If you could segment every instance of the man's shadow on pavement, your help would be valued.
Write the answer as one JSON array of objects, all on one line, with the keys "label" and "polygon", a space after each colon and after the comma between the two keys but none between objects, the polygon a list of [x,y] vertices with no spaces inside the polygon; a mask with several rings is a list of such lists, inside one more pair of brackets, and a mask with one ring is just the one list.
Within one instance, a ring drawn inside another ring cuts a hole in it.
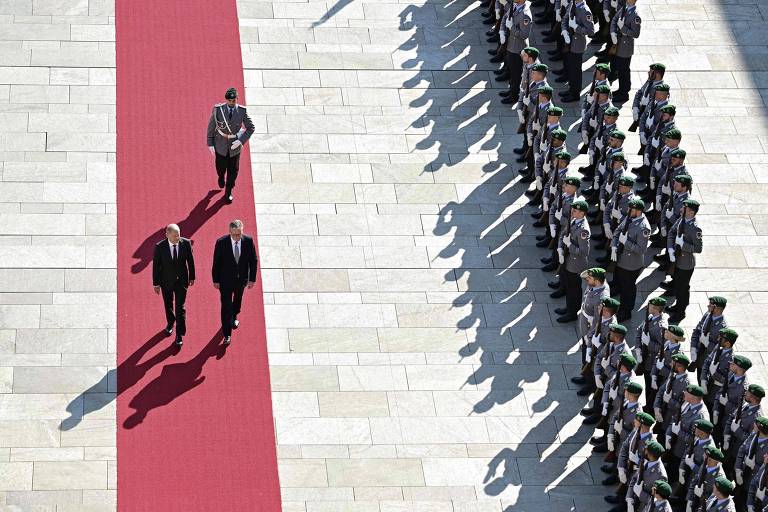
[{"label": "man's shadow on pavement", "polygon": [[[177,223],[183,237],[190,238],[212,217],[226,204],[222,197],[211,205],[212,198],[220,191],[217,189],[212,189],[201,199],[189,213],[186,218]],[[132,257],[137,260],[131,267],[131,272],[135,274],[139,273],[145,269],[152,261],[155,245],[165,237],[165,225],[147,237],[135,251]]]},{"label": "man's shadow on pavement", "polygon": [[[116,400],[117,396],[134,386],[146,375],[149,370],[169,357],[179,353],[177,345],[171,344],[145,361],[141,361],[160,341],[168,337],[162,330],[153,336],[116,368],[110,371],[98,382],[72,400],[67,407],[69,417],[61,421],[59,430],[68,431],[78,426],[86,416],[103,408]],[[168,365],[164,367],[160,376],[151,382],[131,400],[131,406],[137,411],[126,420],[125,428],[133,428],[143,421],[150,409],[164,405],[201,383],[204,377],[195,381],[207,359],[213,355],[220,359],[224,354],[224,347],[219,348],[218,341],[222,338],[220,330],[196,357],[187,362]],[[148,389],[161,395],[152,399],[145,398]],[[117,392],[107,392],[111,383],[117,381]],[[194,386],[188,386],[186,379],[193,375]],[[159,392],[152,387],[163,378]],[[128,419],[133,422],[128,426]],[[174,376],[173,381],[168,376]]]}]

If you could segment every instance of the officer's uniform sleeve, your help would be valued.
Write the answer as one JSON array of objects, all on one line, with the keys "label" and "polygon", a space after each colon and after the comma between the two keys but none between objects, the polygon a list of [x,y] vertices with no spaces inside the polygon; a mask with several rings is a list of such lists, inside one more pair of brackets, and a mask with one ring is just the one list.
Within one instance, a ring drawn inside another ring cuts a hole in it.
[{"label": "officer's uniform sleeve", "polygon": [[[628,36],[634,38],[638,38],[640,34],[641,28],[641,20],[640,16],[636,12],[630,23],[625,23],[621,30],[622,35]],[[613,29],[613,25],[611,28]]]},{"label": "officer's uniform sleeve", "polygon": [[650,234],[650,230],[643,226],[637,231],[637,236],[633,238],[628,235],[625,245],[625,251],[634,254],[644,254],[647,248]]},{"label": "officer's uniform sleeve", "polygon": [[693,230],[694,232],[690,242],[687,238],[684,242],[682,250],[693,253],[701,253],[703,248],[702,233],[701,229],[697,225]]},{"label": "officer's uniform sleeve", "polygon": [[215,106],[211,113],[207,128],[207,146],[213,147],[215,143],[214,144],[215,131],[216,127],[215,116]]},{"label": "officer's uniform sleeve", "polygon": [[246,143],[255,131],[255,126],[247,112],[245,108],[241,106],[240,108],[243,109],[243,123],[245,127],[245,131],[242,133],[238,133],[238,139],[244,144]]},{"label": "officer's uniform sleeve", "polygon": [[578,10],[577,21],[577,26],[574,30],[576,33],[588,36],[592,36],[594,33],[594,22],[593,17],[588,7],[584,7]]}]

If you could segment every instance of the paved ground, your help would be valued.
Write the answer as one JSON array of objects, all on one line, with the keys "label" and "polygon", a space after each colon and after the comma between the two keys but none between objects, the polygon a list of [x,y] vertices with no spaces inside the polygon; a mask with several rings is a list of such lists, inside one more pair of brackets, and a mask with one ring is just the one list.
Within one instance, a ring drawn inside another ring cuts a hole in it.
[{"label": "paved ground", "polygon": [[[510,152],[518,143],[516,116],[497,99],[476,3],[422,0],[418,3],[238,1],[248,104],[258,130],[252,145],[281,481],[286,512],[466,512],[548,510],[603,510],[598,459],[590,459],[577,413],[581,404],[567,387],[578,362],[574,329],[555,326],[545,276],[536,268],[543,251],[536,248]],[[115,307],[114,128],[114,20],[111,0],[10,0],[0,2],[0,439],[0,510],[80,511],[114,510],[115,474],[113,379]],[[665,61],[698,199],[705,203],[700,216],[706,247],[694,277],[694,298],[685,327],[700,314],[707,292],[729,297],[728,319],[742,334],[739,345],[756,363],[752,379],[768,385],[761,353],[768,347],[758,335],[768,292],[768,141],[768,81],[768,2],[639,1],[644,28],[633,64],[635,85],[649,62]],[[661,276],[644,275],[643,289],[652,291]],[[619,125],[629,125],[627,108]]]}]

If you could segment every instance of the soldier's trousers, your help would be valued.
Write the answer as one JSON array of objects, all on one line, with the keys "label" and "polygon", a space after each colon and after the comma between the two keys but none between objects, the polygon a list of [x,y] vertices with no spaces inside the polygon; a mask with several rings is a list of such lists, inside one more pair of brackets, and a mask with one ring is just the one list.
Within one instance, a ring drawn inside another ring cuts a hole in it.
[{"label": "soldier's trousers", "polygon": [[215,162],[217,174],[221,178],[225,180],[226,188],[229,192],[234,187],[238,175],[240,154],[232,156],[226,156],[220,155],[217,151]]},{"label": "soldier's trousers", "polygon": [[652,389],[652,376],[650,371],[646,370],[643,375],[645,385],[646,403],[644,407],[644,411],[648,413],[653,415],[653,404],[656,398],[657,390]]},{"label": "soldier's trousers", "polygon": [[566,270],[563,270],[561,274],[561,281],[563,284],[566,295],[566,306],[569,315],[576,315],[580,309],[582,296],[582,288],[580,275]]},{"label": "soldier's trousers", "polygon": [[510,74],[509,84],[510,82],[510,89],[515,92],[519,90],[522,76],[523,63],[519,53],[507,51],[504,60],[507,72]]},{"label": "soldier's trousers", "polygon": [[672,275],[672,290],[676,298],[674,309],[680,314],[684,314],[690,299],[690,282],[694,269],[686,270],[676,267]]},{"label": "soldier's trousers", "polygon": [[619,82],[619,86],[616,93],[624,95],[624,94],[628,94],[631,88],[631,75],[630,71],[631,57],[619,57],[614,55],[611,60],[611,72],[609,78],[611,82],[617,78]]},{"label": "soldier's trousers", "polygon": [[617,266],[614,273],[614,281],[621,304],[617,316],[630,316],[635,309],[637,288],[636,282],[643,269],[631,270],[627,270]]},{"label": "soldier's trousers", "polygon": [[565,73],[569,86],[568,92],[575,97],[579,97],[581,92],[582,84],[582,75],[583,53],[568,52],[563,55],[563,58]]}]

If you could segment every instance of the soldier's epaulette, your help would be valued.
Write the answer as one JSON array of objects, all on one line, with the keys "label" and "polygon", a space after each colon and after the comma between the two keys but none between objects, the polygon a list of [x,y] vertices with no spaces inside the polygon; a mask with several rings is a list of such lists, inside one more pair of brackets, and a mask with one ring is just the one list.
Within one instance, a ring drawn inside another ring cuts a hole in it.
[{"label": "soldier's epaulette", "polygon": [[223,102],[221,103],[214,104],[214,108],[217,108],[222,106],[226,104]]}]

